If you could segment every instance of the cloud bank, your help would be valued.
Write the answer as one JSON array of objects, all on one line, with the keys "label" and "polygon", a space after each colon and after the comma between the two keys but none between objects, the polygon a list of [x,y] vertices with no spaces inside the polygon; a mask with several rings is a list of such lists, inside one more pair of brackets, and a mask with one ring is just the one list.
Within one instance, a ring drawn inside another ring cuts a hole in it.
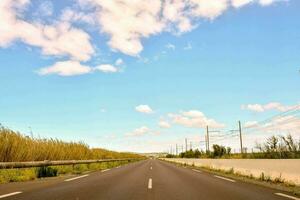
[{"label": "cloud bank", "polygon": [[263,104],[252,104],[242,105],[241,108],[243,110],[249,110],[255,112],[263,112],[273,110],[284,112],[297,107],[298,105],[286,106],[288,105],[282,105],[281,103],[275,102],[269,102],[271,103]]},{"label": "cloud bank", "polygon": [[[92,70],[83,63],[91,60],[95,55],[96,48],[100,44],[92,44],[93,39],[85,28],[89,27],[96,28],[100,34],[104,34],[108,36],[108,41],[101,41],[108,45],[112,51],[119,52],[130,56],[134,56],[138,57],[144,48],[141,40],[164,32],[169,32],[179,35],[193,30],[200,19],[211,21],[225,13],[228,9],[233,8],[239,9],[247,5],[254,4],[262,6],[268,6],[274,3],[287,0],[173,0],[152,0],[150,4],[146,1],[142,0],[76,0],[78,5],[70,7],[64,8],[58,17],[50,21],[44,20],[44,16],[49,16],[54,17],[53,4],[47,1],[37,6],[42,12],[35,12],[32,14],[29,10],[29,5],[37,2],[29,0],[0,0],[0,47],[6,48],[18,41],[41,50],[41,54],[48,56],[52,56],[60,60],[47,70],[42,68],[40,74],[44,75],[51,74],[57,74],[63,76],[68,75],[68,76],[88,73]],[[112,64],[108,65],[92,67],[106,73],[117,72],[116,68]],[[78,26],[79,22],[83,23],[87,26]],[[32,20],[26,16],[35,15]],[[174,45],[169,47],[174,49]]]},{"label": "cloud bank", "polygon": [[172,113],[168,114],[168,117],[171,119],[172,123],[180,125],[191,128],[206,128],[206,126],[209,126],[211,128],[221,128],[225,127],[225,125],[207,117],[200,111],[196,110],[192,110],[188,111],[183,111],[177,114]]}]

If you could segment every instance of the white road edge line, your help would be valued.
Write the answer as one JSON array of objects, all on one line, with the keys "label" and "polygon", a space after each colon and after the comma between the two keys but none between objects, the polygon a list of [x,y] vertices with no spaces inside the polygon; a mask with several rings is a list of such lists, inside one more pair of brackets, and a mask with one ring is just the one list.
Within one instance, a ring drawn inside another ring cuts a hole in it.
[{"label": "white road edge line", "polygon": [[152,189],[152,180],[153,179],[149,178],[148,185],[148,189]]},{"label": "white road edge line", "polygon": [[223,177],[215,175],[214,177],[228,181],[233,182],[237,182],[234,180]]},{"label": "white road edge line", "polygon": [[273,193],[276,195],[284,197],[295,200],[300,200],[300,198],[295,197],[291,196],[281,193]]},{"label": "white road edge line", "polygon": [[109,169],[104,169],[106,170],[102,170],[101,172],[105,172],[111,170]]},{"label": "white road edge line", "polygon": [[66,182],[72,181],[75,180],[89,176],[89,174],[85,174],[87,175],[84,175],[72,178],[64,180]]},{"label": "white road edge line", "polygon": [[191,169],[196,172],[202,173],[202,171],[195,169]]},{"label": "white road edge line", "polygon": [[120,168],[120,166],[117,166],[116,169]]},{"label": "white road edge line", "polygon": [[0,195],[0,198],[3,198],[15,195],[22,193],[23,192],[19,191],[17,192],[10,193],[8,194]]},{"label": "white road edge line", "polygon": [[150,170],[152,170],[152,166],[151,165]]}]

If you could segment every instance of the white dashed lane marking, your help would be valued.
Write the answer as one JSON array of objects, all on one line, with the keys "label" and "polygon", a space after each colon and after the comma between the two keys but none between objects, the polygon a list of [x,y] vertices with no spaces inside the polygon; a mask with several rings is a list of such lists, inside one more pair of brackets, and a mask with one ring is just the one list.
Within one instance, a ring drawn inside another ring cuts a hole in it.
[{"label": "white dashed lane marking", "polygon": [[295,200],[300,200],[300,198],[295,197],[291,196],[281,193],[276,193],[274,194],[280,196],[284,197]]},{"label": "white dashed lane marking", "polygon": [[224,180],[231,182],[236,182],[236,181],[231,179],[219,176],[215,175],[214,177]]},{"label": "white dashed lane marking", "polygon": [[191,169],[194,171],[199,173],[203,173],[201,171],[196,169]]},{"label": "white dashed lane marking", "polygon": [[64,180],[65,181],[67,182],[75,180],[89,176],[87,173],[86,175],[84,175],[72,178]]},{"label": "white dashed lane marking", "polygon": [[0,199],[3,198],[4,198],[15,195],[22,193],[21,191],[17,191],[19,192],[7,193],[9,194],[0,195]]},{"label": "white dashed lane marking", "polygon": [[148,189],[152,189],[152,179],[150,178],[148,182]]}]

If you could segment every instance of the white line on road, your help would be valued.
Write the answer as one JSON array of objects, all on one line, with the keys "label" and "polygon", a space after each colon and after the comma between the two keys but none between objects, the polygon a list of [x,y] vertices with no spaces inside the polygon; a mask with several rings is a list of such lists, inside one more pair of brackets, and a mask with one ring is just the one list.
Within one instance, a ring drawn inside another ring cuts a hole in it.
[{"label": "white line on road", "polygon": [[232,182],[237,182],[234,180],[223,177],[215,175],[215,177],[221,179],[226,180]]},{"label": "white line on road", "polygon": [[115,167],[118,168],[120,168],[120,166]]},{"label": "white line on road", "polygon": [[148,185],[148,189],[152,189],[152,180],[153,179],[149,178]]},{"label": "white line on road", "polygon": [[101,172],[105,172],[111,170],[109,169],[104,169],[106,170],[102,170]]},{"label": "white line on road", "polygon": [[15,192],[3,195],[0,195],[0,198],[3,198],[15,195],[22,193],[23,192],[17,191],[19,192]]},{"label": "white line on road", "polygon": [[281,193],[276,193],[274,194],[280,196],[284,197],[295,200],[300,200],[300,198],[295,197],[291,196]]},{"label": "white line on road", "polygon": [[202,173],[202,171],[195,169],[191,169],[196,172]]},{"label": "white line on road", "polygon": [[84,175],[72,178],[64,180],[65,181],[67,182],[75,180],[89,176],[89,174],[85,174],[87,175]]},{"label": "white line on road", "polygon": [[152,166],[151,165],[150,170],[152,170]]}]

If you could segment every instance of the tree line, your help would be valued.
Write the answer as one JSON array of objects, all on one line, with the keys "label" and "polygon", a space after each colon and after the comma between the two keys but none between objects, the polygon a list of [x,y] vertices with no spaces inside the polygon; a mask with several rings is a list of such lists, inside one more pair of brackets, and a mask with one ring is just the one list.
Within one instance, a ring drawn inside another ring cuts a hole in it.
[{"label": "tree line", "polygon": [[293,139],[292,135],[289,134],[285,136],[280,135],[274,136],[269,137],[264,143],[255,143],[255,147],[259,152],[253,152],[249,153],[245,152],[241,154],[242,153],[233,153],[231,148],[216,144],[212,145],[213,149],[212,151],[205,151],[197,149],[193,150],[193,149],[187,150],[189,151],[181,152],[179,155],[167,154],[166,157],[171,158],[175,157],[184,158],[245,158],[264,159],[262,158],[269,159],[289,159],[300,158],[300,140]]}]

